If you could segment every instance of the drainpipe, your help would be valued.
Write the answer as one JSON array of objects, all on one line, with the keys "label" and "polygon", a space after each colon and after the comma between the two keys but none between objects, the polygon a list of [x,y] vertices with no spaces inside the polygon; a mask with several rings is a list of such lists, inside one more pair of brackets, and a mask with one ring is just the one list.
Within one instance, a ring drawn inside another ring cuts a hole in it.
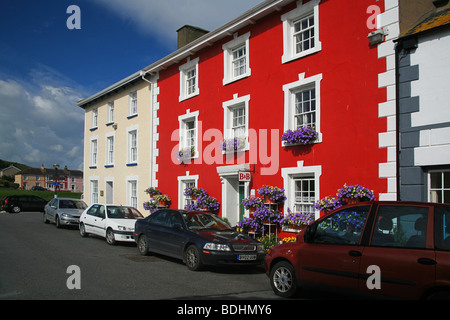
[{"label": "drainpipe", "polygon": [[396,183],[397,193],[396,200],[401,202],[401,194],[400,189],[401,185],[400,168],[400,160],[401,156],[400,154],[401,150],[400,143],[400,114],[399,91],[400,93],[399,86],[399,64],[400,62],[399,53],[401,49],[401,42],[396,41],[395,48],[395,75],[396,81],[395,85],[396,99]]},{"label": "drainpipe", "polygon": [[153,121],[154,113],[153,115],[154,97],[154,83],[145,78],[145,77],[147,73],[142,70],[141,69],[140,73],[142,80],[143,80],[149,83],[150,87],[150,112],[151,116],[150,123],[150,144],[151,142],[150,148],[151,152],[150,167],[150,186],[148,187],[154,187],[153,184],[153,167],[154,165],[153,160],[154,156],[153,151],[154,153],[153,146],[154,139],[153,134],[154,136],[153,129]]}]

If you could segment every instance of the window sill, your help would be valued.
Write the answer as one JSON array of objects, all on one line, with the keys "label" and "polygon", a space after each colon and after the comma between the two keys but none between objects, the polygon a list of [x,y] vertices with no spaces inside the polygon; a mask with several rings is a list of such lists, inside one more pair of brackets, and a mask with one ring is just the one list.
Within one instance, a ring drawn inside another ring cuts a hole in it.
[{"label": "window sill", "polygon": [[127,119],[131,119],[138,116],[138,114],[135,114],[128,116]]},{"label": "window sill", "polygon": [[127,163],[126,166],[128,167],[132,166],[136,166],[139,164],[136,162],[132,163]]},{"label": "window sill", "polygon": [[88,130],[92,131],[90,132],[97,130],[98,128],[99,127],[94,127]]},{"label": "window sill", "polygon": [[292,61],[294,61],[321,51],[321,44],[320,42],[313,48],[309,49],[297,54],[291,54],[285,53],[282,57],[282,64],[288,63]]},{"label": "window sill", "polygon": [[89,166],[89,169],[97,169],[97,166],[95,165],[93,166]]},{"label": "window sill", "polygon": [[248,72],[244,74],[237,77],[229,78],[224,78],[223,81],[223,86],[236,82],[243,79],[247,78],[251,76],[251,70],[248,70]]},{"label": "window sill", "polygon": [[115,166],[113,164],[109,164],[104,166],[106,168],[110,168]]},{"label": "window sill", "polygon": [[193,93],[189,95],[181,96],[179,98],[179,102],[181,102],[187,100],[188,100],[195,97],[199,95],[199,91],[197,88],[196,92]]}]

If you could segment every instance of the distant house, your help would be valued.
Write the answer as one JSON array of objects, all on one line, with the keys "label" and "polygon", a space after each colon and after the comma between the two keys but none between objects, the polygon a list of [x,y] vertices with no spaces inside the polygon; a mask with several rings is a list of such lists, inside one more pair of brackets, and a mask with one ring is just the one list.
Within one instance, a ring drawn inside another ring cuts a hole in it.
[{"label": "distant house", "polygon": [[45,188],[50,190],[54,190],[56,181],[59,183],[59,191],[82,192],[83,190],[83,172],[79,170],[70,170],[66,168],[57,170],[53,169],[45,168],[43,166],[40,168],[31,168],[23,170],[15,175],[15,183],[18,184],[20,189],[29,190],[36,186]]},{"label": "distant house", "polygon": [[4,168],[0,170],[0,177],[7,176],[13,176],[22,170],[14,166],[10,166],[5,168]]},{"label": "distant house", "polygon": [[[435,8],[431,7],[427,14],[409,28],[401,33],[397,43],[397,72],[398,82],[397,86],[398,98],[397,106],[398,112],[398,176],[399,200],[413,200],[450,203],[450,110],[449,106],[450,96],[448,76],[450,72],[450,4],[440,1],[434,1]],[[439,7],[439,2],[446,5]]]}]

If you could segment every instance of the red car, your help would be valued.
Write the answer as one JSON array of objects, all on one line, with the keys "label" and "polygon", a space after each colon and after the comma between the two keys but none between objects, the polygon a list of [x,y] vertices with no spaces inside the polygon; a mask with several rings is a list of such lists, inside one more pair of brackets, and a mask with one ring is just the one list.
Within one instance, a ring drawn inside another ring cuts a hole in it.
[{"label": "red car", "polygon": [[450,299],[450,205],[431,203],[407,202],[379,202],[363,202],[342,207],[322,217],[309,226],[297,236],[297,241],[272,247],[265,259],[265,268],[272,288],[277,295],[285,297],[292,297],[299,287],[309,284],[319,285],[378,295],[407,299]]}]

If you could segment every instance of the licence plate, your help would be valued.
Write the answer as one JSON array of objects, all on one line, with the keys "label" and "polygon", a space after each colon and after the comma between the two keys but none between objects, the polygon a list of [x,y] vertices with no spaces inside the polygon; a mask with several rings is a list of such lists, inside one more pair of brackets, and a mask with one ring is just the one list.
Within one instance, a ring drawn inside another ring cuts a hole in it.
[{"label": "licence plate", "polygon": [[238,260],[242,261],[255,260],[257,259],[257,255],[251,254],[253,255],[238,255]]}]

